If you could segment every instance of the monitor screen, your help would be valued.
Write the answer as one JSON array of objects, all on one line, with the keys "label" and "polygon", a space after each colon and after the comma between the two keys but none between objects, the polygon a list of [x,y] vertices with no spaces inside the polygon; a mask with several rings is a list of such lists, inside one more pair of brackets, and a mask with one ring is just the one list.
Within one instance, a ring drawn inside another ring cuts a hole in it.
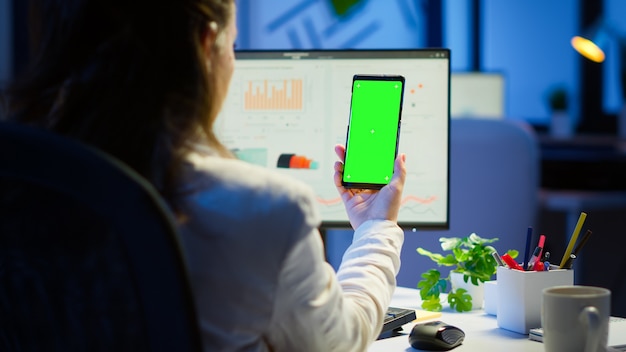
[{"label": "monitor screen", "polygon": [[451,117],[455,118],[476,117],[480,118],[503,119],[505,116],[505,101],[504,74],[493,72],[457,72],[451,74]]},{"label": "monitor screen", "polygon": [[416,50],[274,51],[240,51],[236,53],[235,70],[224,106],[215,124],[215,129],[219,139],[240,159],[285,173],[303,181],[313,188],[322,219],[322,227],[350,227],[345,209],[333,183],[333,165],[337,158],[334,152],[334,144],[345,144],[351,95],[352,79],[355,74],[378,74],[401,75],[406,78],[399,145],[399,152],[406,154],[407,177],[398,222],[404,229],[446,229],[449,225],[449,189],[450,53],[448,49],[420,49]]}]

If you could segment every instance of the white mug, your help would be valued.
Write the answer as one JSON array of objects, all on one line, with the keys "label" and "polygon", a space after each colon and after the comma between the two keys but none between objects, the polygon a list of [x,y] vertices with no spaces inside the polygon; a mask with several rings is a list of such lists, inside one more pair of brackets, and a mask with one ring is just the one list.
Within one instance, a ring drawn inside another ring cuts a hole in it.
[{"label": "white mug", "polygon": [[605,288],[586,286],[557,286],[543,289],[541,318],[543,331],[543,341],[546,352],[572,352],[576,351],[593,352],[605,352],[608,338],[608,327],[610,315],[610,302],[611,292]]}]

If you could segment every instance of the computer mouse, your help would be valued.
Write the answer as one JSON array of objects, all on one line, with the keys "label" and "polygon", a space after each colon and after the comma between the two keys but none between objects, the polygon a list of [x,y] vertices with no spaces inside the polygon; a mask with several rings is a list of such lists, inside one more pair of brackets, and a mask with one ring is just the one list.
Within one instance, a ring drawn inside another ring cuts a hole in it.
[{"label": "computer mouse", "polygon": [[464,340],[465,334],[462,330],[457,327],[447,324],[441,321],[434,321],[425,323],[417,324],[413,327],[409,335],[409,342],[412,347],[419,350],[436,351],[447,351],[461,344]]}]

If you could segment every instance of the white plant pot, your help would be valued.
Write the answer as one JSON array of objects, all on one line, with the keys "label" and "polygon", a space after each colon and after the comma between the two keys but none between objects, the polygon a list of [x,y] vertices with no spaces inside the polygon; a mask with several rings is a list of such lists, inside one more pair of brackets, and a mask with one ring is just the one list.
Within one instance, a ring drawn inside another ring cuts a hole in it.
[{"label": "white plant pot", "polygon": [[568,113],[564,111],[553,111],[551,118],[550,132],[552,137],[559,138],[571,138],[573,134],[573,129],[572,122]]},{"label": "white plant pot", "polygon": [[463,278],[463,274],[455,272],[450,272],[450,282],[453,290],[456,290],[458,288],[462,288],[466,290],[468,294],[472,296],[472,309],[482,309],[484,300],[484,287],[483,283],[479,281],[479,286],[472,284],[471,279],[466,283]]}]

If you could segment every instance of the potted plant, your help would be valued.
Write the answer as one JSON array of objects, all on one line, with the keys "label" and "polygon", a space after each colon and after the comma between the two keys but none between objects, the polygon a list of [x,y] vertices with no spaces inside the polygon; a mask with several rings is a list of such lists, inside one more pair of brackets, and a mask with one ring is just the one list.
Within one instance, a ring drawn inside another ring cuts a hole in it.
[{"label": "potted plant", "polygon": [[562,87],[556,87],[549,91],[547,99],[548,106],[551,114],[550,129],[551,134],[555,137],[569,137],[572,133],[573,127],[567,111],[568,99],[567,90]]},{"label": "potted plant", "polygon": [[550,91],[548,98],[548,104],[551,111],[567,111],[567,92],[565,88],[561,87],[557,87]]},{"label": "potted plant", "polygon": [[[497,264],[492,254],[497,251],[490,244],[498,240],[498,238],[486,239],[480,237],[473,232],[468,237],[460,238],[439,238],[443,252],[450,251],[448,254],[433,253],[422,248],[417,248],[418,253],[428,257],[440,266],[446,266],[453,267],[446,278],[441,278],[441,272],[437,269],[430,269],[421,275],[422,278],[417,285],[422,301],[422,308],[431,311],[439,311],[443,308],[439,297],[441,293],[448,293],[447,300],[451,307],[460,312],[469,311],[473,308],[472,295],[464,288],[452,287],[451,280],[453,275],[462,275],[462,281],[478,287],[484,282],[490,280],[497,271]],[[508,254],[515,258],[519,253],[515,250],[508,250]]]}]

